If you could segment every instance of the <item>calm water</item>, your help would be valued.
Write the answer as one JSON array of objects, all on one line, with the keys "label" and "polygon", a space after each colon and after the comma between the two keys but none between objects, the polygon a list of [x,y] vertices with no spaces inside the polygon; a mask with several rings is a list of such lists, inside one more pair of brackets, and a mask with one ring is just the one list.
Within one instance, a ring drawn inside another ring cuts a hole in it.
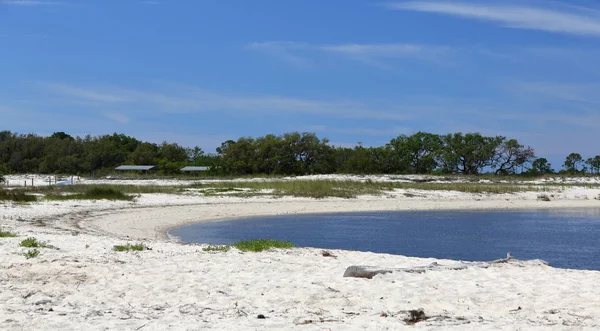
[{"label": "calm water", "polygon": [[169,232],[187,242],[222,244],[231,244],[236,241],[258,238],[269,238],[291,241],[297,246],[368,251],[419,257],[429,257],[473,261],[487,261],[505,257],[509,251],[518,259],[540,259],[548,261],[553,267],[600,270],[600,213],[600,209],[504,211],[415,211],[296,215],[254,218],[198,224],[173,229]]}]

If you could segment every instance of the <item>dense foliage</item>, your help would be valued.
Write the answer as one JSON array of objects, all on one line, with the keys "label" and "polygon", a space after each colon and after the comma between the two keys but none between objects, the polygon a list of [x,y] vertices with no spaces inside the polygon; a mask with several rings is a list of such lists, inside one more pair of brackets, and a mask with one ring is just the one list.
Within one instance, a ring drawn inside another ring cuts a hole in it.
[{"label": "dense foliage", "polygon": [[[159,144],[144,142],[122,134],[76,137],[60,132],[44,137],[33,134],[19,134],[8,131],[0,131],[0,175],[10,173],[43,173],[88,174],[109,172],[121,164],[142,165],[156,165],[162,174],[175,174],[185,165],[211,166],[211,175],[251,175],[255,174],[296,175],[333,173],[456,174],[478,174],[484,172],[503,174],[525,173],[535,175],[555,173],[547,159],[535,157],[534,149],[502,136],[489,137],[476,133],[454,133],[443,135],[421,132],[410,135],[401,135],[392,139],[383,147],[364,147],[360,144],[353,148],[331,146],[328,140],[319,138],[313,133],[288,133],[281,135],[270,134],[260,137],[243,137],[223,142],[215,154],[206,154],[198,147],[186,148],[174,143]],[[600,174],[600,155],[586,160],[578,153],[571,153],[566,159],[561,172]]]},{"label": "dense foliage", "polygon": [[165,173],[172,173],[176,172],[185,165],[212,165],[217,157],[204,155],[200,148],[187,149],[175,143],[168,143],[156,144],[140,141],[134,138],[121,134],[104,135],[96,137],[73,137],[63,132],[57,132],[48,137],[43,137],[33,134],[20,135],[9,131],[1,131],[0,136],[0,173],[49,173],[82,174],[96,173],[103,170],[112,169],[123,164],[150,165],[156,165]]}]

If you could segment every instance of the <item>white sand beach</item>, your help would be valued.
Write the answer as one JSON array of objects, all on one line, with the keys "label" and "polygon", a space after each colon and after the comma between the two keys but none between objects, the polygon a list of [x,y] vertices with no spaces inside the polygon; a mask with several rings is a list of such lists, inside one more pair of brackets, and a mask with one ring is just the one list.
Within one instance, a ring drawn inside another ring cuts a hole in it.
[{"label": "white sand beach", "polygon": [[[417,258],[364,252],[329,250],[334,256],[323,256],[321,248],[299,248],[246,254],[235,249],[226,252],[205,252],[202,245],[180,244],[164,235],[169,228],[188,223],[263,215],[363,211],[462,209],[596,208],[600,208],[600,189],[577,186],[547,191],[552,201],[540,201],[536,192],[501,194],[475,194],[441,191],[398,190],[382,196],[361,196],[355,199],[326,199],[294,198],[205,196],[193,193],[181,195],[143,194],[131,202],[101,201],[42,201],[24,205],[8,203],[0,204],[0,225],[2,230],[18,233],[18,238],[0,238],[0,330],[393,330],[595,330],[600,329],[600,271],[558,269],[535,262],[512,262],[455,270],[433,270],[422,273],[392,272],[367,279],[343,277],[346,268],[353,265],[367,265],[385,268],[410,268],[428,266],[435,262],[444,266],[456,265],[457,261]],[[26,259],[18,243],[27,237],[35,237],[59,249],[41,248],[39,257]],[[128,242],[146,244],[151,250],[136,252],[114,252],[112,246]],[[407,324],[409,310],[422,309],[429,318],[413,325]],[[82,183],[94,184],[93,180],[80,179]]]}]

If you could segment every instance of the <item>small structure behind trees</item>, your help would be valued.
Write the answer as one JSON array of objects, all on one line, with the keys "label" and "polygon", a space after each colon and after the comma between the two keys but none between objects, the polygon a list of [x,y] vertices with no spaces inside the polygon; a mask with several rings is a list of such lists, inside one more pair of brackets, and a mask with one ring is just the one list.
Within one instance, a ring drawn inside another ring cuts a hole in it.
[{"label": "small structure behind trees", "polygon": [[114,169],[120,171],[139,171],[145,174],[152,170],[157,170],[156,166],[152,165],[122,165]]}]

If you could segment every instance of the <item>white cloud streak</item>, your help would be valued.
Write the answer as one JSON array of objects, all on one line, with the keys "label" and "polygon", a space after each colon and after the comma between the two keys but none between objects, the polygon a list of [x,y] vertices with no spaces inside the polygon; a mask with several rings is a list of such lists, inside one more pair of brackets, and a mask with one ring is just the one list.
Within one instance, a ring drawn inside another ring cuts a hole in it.
[{"label": "white cloud streak", "polygon": [[377,66],[386,66],[379,61],[385,59],[390,59],[411,58],[421,60],[437,61],[441,62],[448,55],[453,51],[451,48],[442,46],[412,44],[394,43],[366,44],[347,43],[345,44],[327,44],[323,45],[297,42],[291,42],[271,41],[269,42],[258,42],[248,45],[248,49],[259,51],[265,54],[297,66],[307,66],[313,64],[310,58],[317,54],[326,54],[344,57],[352,60],[356,60]]},{"label": "white cloud streak", "polygon": [[385,5],[388,9],[434,13],[478,20],[495,22],[510,28],[537,30],[567,34],[596,36],[600,36],[600,16],[592,9],[582,9],[567,11],[562,11],[528,6],[508,5],[492,5],[479,3],[464,3],[445,1],[414,1],[412,2],[390,3]]},{"label": "white cloud streak", "polygon": [[107,112],[103,114],[105,117],[120,123],[122,124],[126,124],[129,122],[129,118],[121,114],[116,113],[112,112]]},{"label": "white cloud streak", "polygon": [[228,112],[242,115],[267,114],[306,114],[321,115],[339,118],[350,118],[388,120],[403,120],[411,117],[408,112],[398,107],[390,106],[375,106],[352,100],[328,100],[306,99],[282,96],[256,95],[248,96],[219,93],[193,87],[176,85],[168,92],[141,91],[128,89],[120,87],[98,88],[86,88],[57,83],[40,83],[45,89],[55,94],[66,98],[63,102],[101,108],[122,106],[120,108],[137,109],[159,113],[189,113]]},{"label": "white cloud streak", "polygon": [[26,0],[25,0],[0,0],[0,4],[3,5],[8,5],[29,6],[45,6],[60,5],[64,4],[63,2],[49,1]]}]

